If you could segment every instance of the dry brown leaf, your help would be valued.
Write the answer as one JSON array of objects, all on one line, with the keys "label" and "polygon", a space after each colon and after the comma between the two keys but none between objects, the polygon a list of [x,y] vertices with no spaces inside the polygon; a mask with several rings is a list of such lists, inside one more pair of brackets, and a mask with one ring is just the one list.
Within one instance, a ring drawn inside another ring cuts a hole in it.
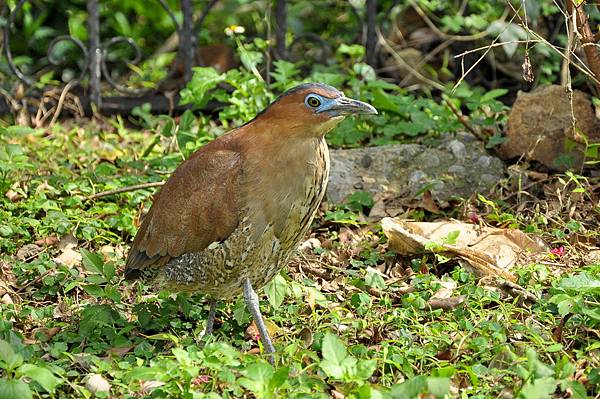
[{"label": "dry brown leaf", "polygon": [[37,255],[42,251],[42,248],[35,244],[26,244],[18,250],[16,255],[17,259],[21,261],[25,261],[33,258]]},{"label": "dry brown leaf", "polygon": [[61,237],[57,245],[57,249],[62,251],[63,250],[69,248],[73,248],[77,247],[78,243],[77,239],[76,238],[73,234],[68,234]]},{"label": "dry brown leaf", "polygon": [[[383,218],[382,225],[384,232],[388,238],[388,246],[402,255],[413,255],[428,252],[427,245],[433,242],[443,249],[444,253],[450,256],[455,256],[465,260],[478,276],[500,276],[511,281],[517,280],[510,269],[518,262],[525,262],[535,256],[548,251],[548,247],[536,237],[529,236],[519,230],[495,228],[475,225],[456,221],[434,222],[413,222],[390,218]],[[459,231],[458,236],[453,244],[447,243],[447,237]]]},{"label": "dry brown leaf", "polygon": [[129,346],[125,347],[115,347],[108,350],[106,354],[109,356],[113,356],[120,357],[124,355],[133,349],[133,346]]},{"label": "dry brown leaf", "polygon": [[[245,334],[247,338],[258,342],[260,338],[260,334],[258,329],[254,321],[247,327]],[[279,332],[279,327],[274,323],[268,319],[264,319],[265,326],[270,337],[278,336]]]},{"label": "dry brown leaf", "polygon": [[318,239],[313,237],[306,240],[299,245],[298,250],[301,252],[312,252],[313,249],[321,247],[321,243]]},{"label": "dry brown leaf", "polygon": [[87,376],[85,384],[86,389],[93,393],[104,392],[110,392],[110,384],[102,375],[93,373]]},{"label": "dry brown leaf", "polygon": [[153,380],[149,380],[151,381],[142,381],[140,385],[140,389],[141,393],[148,393],[157,388],[161,386],[165,385],[165,382]]},{"label": "dry brown leaf", "polygon": [[464,303],[466,299],[466,295],[459,295],[461,296],[442,298],[430,298],[426,303],[433,309],[442,309],[447,311],[452,310],[456,308],[460,305]]},{"label": "dry brown leaf", "polygon": [[451,297],[453,292],[457,287],[457,283],[454,281],[438,281],[437,284],[441,285],[441,288],[432,295],[431,299],[442,299],[449,298]]},{"label": "dry brown leaf", "polygon": [[16,192],[11,189],[10,189],[6,192],[5,196],[12,202],[16,202],[22,198],[22,196],[20,193]]},{"label": "dry brown leaf", "polygon": [[433,213],[439,213],[440,211],[439,207],[438,207],[433,198],[431,192],[428,190],[423,193],[421,204],[421,207],[426,210]]},{"label": "dry brown leaf", "polygon": [[50,235],[50,236],[45,237],[34,242],[38,245],[52,246],[56,245],[59,241],[58,237],[54,235]]},{"label": "dry brown leaf", "polygon": [[300,331],[299,335],[302,340],[303,340],[305,349],[306,348],[308,348],[312,345],[313,341],[313,335],[311,330],[307,327],[305,327]]},{"label": "dry brown leaf", "polygon": [[74,267],[80,265],[82,261],[82,257],[79,252],[71,248],[67,248],[57,257],[53,259],[56,263],[64,265],[68,267]]}]

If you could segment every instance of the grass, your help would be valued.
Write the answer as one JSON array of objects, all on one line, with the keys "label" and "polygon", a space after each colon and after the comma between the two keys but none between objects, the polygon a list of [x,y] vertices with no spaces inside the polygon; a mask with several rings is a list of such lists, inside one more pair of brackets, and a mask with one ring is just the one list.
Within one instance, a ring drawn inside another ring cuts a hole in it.
[{"label": "grass", "polygon": [[[204,347],[199,340],[209,308],[201,295],[191,297],[151,291],[141,284],[124,282],[121,275],[127,249],[137,228],[140,211],[150,206],[153,187],[89,200],[97,192],[138,184],[163,181],[182,159],[175,135],[157,137],[154,131],[132,129],[120,118],[81,123],[67,122],[44,130],[5,126],[0,133],[0,399],[100,397],[123,398],[220,398],[247,397],[270,398],[467,398],[573,398],[600,397],[600,260],[589,250],[598,237],[599,210],[593,185],[579,175],[551,177],[541,185],[555,189],[535,200],[518,192],[508,200],[479,198],[461,203],[441,217],[463,217],[459,209],[468,209],[489,224],[519,228],[542,236],[555,250],[539,263],[518,266],[519,283],[538,299],[530,302],[487,285],[455,263],[437,263],[434,257],[403,259],[388,251],[380,226],[359,224],[356,210],[370,203],[363,197],[353,205],[324,206],[311,234],[320,244],[299,254],[265,289],[261,304],[278,348],[275,368],[268,363],[241,299],[218,306],[216,331]],[[464,304],[449,310],[431,309],[427,300],[443,287],[451,287],[452,296],[466,295]],[[416,208],[403,216],[430,218],[435,216]],[[204,135],[191,144],[198,147],[209,138]]]}]

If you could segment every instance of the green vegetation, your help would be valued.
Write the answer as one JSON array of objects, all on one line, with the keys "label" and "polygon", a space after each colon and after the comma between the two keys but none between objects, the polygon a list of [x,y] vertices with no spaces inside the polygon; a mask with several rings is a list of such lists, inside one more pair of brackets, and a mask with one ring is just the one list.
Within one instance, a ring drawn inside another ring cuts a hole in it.
[{"label": "green vegetation", "polygon": [[[276,368],[255,353],[257,342],[242,301],[221,304],[218,309],[219,328],[203,349],[198,341],[207,312],[201,297],[149,292],[143,285],[124,283],[119,272],[141,208],[149,205],[152,189],[138,190],[91,200],[86,198],[101,191],[142,183],[159,181],[183,159],[176,143],[188,145],[180,136],[195,136],[194,147],[210,137],[202,120],[187,112],[177,123],[161,116],[153,129],[129,129],[120,117],[82,127],[66,124],[47,129],[2,127],[3,170],[0,242],[3,279],[0,330],[0,397],[89,397],[97,374],[110,383],[112,397],[132,397],[143,391],[149,397],[236,397],[253,394],[259,397],[329,397],[332,390],[353,398],[408,397],[427,392],[433,397],[455,396],[492,397],[508,393],[521,398],[543,398],[556,391],[582,398],[598,392],[598,302],[600,298],[600,263],[574,268],[563,276],[554,274],[554,264],[573,263],[550,253],[543,263],[526,265],[519,269],[520,283],[538,298],[533,304],[482,285],[461,267],[448,268],[434,258],[414,259],[409,265],[385,249],[385,239],[378,228],[364,230],[356,213],[373,205],[366,194],[356,193],[344,207],[328,209],[315,226],[321,240],[332,244],[302,255],[267,287],[263,309],[271,322],[279,352]],[[577,248],[568,244],[569,235],[585,232],[586,220],[544,222],[541,214],[521,215],[512,212],[509,204],[482,199],[474,204],[487,221],[534,231],[567,248],[569,258],[578,256]],[[456,283],[455,295],[467,295],[466,305],[449,311],[429,309],[427,301],[444,282]],[[385,277],[380,271],[383,265],[414,270],[400,279]],[[565,177],[563,191],[588,191],[585,179],[576,183]],[[587,229],[588,238],[598,234]]]},{"label": "green vegetation", "polygon": [[[458,84],[461,68],[454,56],[466,49],[456,43],[420,69],[442,87],[400,87],[398,80],[367,65],[363,46],[354,44],[364,3],[337,1],[324,2],[322,11],[310,0],[289,2],[290,36],[315,31],[335,49],[324,65],[311,61],[312,49],[291,51],[292,62],[265,58],[269,25],[261,2],[234,0],[209,15],[200,37],[201,45],[224,42],[236,50],[241,66],[223,73],[201,66],[180,96],[192,108],[177,116],[155,115],[147,104],[128,116],[69,119],[38,129],[21,126],[8,117],[0,122],[0,399],[53,398],[354,398],[583,398],[600,396],[600,254],[589,249],[599,241],[598,177],[582,171],[546,176],[535,182],[540,198],[530,197],[511,175],[491,195],[454,201],[435,212],[420,204],[405,205],[400,216],[417,220],[453,218],[518,229],[542,237],[553,249],[535,262],[517,267],[518,284],[532,295],[510,294],[486,282],[441,253],[408,259],[391,252],[379,223],[367,224],[365,216],[376,203],[368,193],[359,190],[342,204],[323,204],[310,235],[321,243],[302,251],[263,291],[261,306],[278,350],[275,367],[268,362],[242,300],[218,304],[215,335],[204,345],[200,341],[209,307],[203,297],[152,291],[142,284],[122,281],[125,254],[156,188],[192,151],[251,118],[283,91],[305,80],[328,83],[374,105],[381,113],[367,119],[349,119],[327,136],[331,147],[344,148],[411,142],[434,143],[469,126],[490,149],[501,143],[508,108],[505,104],[522,82],[504,90],[502,81],[487,82],[474,72]],[[490,33],[468,44],[473,48],[499,35],[502,41],[521,40],[529,34],[506,17],[506,2],[419,0],[395,7],[379,21],[388,32],[411,3],[418,5],[445,35],[476,35],[491,26]],[[85,4],[39,0],[36,10],[27,2],[14,40],[17,65],[31,73],[52,37],[66,33],[86,41]],[[131,35],[147,58],[174,32],[170,19],[159,7],[141,6],[138,0],[101,1],[102,36]],[[175,53],[165,52],[138,66],[120,65],[124,83],[153,88],[167,73]],[[561,56],[543,42],[529,48],[539,84],[559,81]],[[561,13],[554,3],[526,1],[527,14],[538,30],[550,30]],[[524,47],[498,46],[494,60],[482,60],[482,70],[505,61],[507,77],[516,64],[520,80]],[[65,60],[63,77],[44,70],[38,71],[44,84],[54,84],[79,68],[76,48],[64,42],[54,50]],[[466,299],[461,305],[447,309],[432,308],[429,300],[443,289]],[[0,81],[4,91],[14,83],[4,58],[0,62]],[[586,142],[588,164],[598,163],[598,144]],[[114,46],[111,62],[132,55],[128,46]],[[245,25],[245,35],[224,35],[223,25]],[[568,38],[556,30],[552,44],[565,46]],[[145,187],[112,194],[106,192],[138,185]],[[380,8],[386,11],[393,1],[380,0]],[[219,104],[214,112],[202,111],[207,104]],[[586,83],[574,77],[574,86]],[[449,234],[446,244],[458,238]]]}]

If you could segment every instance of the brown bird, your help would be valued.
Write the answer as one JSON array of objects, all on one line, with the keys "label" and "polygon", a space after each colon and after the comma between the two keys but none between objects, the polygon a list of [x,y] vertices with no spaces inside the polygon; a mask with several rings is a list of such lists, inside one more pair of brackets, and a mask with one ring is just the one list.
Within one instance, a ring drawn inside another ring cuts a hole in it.
[{"label": "brown bird", "polygon": [[258,328],[266,352],[275,352],[262,317],[255,289],[264,286],[283,267],[307,231],[324,195],[329,171],[329,154],[324,136],[348,115],[378,113],[371,105],[345,97],[342,92],[328,85],[311,83],[300,85],[284,93],[251,121],[202,147],[178,167],[158,193],[135,238],[126,263],[125,277],[129,279],[142,278],[151,281],[158,287],[173,291],[202,292],[210,298],[210,307],[205,336],[212,333],[217,300],[230,298],[242,292],[247,306]]}]

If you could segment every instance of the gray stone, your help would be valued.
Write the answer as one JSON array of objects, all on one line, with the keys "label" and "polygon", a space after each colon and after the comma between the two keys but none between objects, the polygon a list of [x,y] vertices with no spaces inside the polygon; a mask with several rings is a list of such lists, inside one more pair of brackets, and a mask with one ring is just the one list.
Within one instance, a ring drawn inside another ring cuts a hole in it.
[{"label": "gray stone", "polygon": [[428,186],[434,198],[440,201],[446,201],[454,196],[467,197],[477,192],[486,193],[504,176],[504,165],[501,160],[487,153],[482,143],[469,133],[460,133],[443,138],[438,146],[433,147],[417,144],[404,144],[343,150],[331,150],[331,169],[327,195],[328,200],[332,202],[341,202],[359,188],[376,196],[411,198],[424,187]]},{"label": "gray stone", "polygon": [[467,171],[464,166],[457,164],[456,164],[449,167],[448,170],[449,173],[456,174],[465,175]]},{"label": "gray stone", "polygon": [[453,140],[448,143],[448,147],[454,156],[455,158],[459,159],[463,158],[467,156],[467,152],[465,144],[464,145],[461,141],[455,140]]}]

